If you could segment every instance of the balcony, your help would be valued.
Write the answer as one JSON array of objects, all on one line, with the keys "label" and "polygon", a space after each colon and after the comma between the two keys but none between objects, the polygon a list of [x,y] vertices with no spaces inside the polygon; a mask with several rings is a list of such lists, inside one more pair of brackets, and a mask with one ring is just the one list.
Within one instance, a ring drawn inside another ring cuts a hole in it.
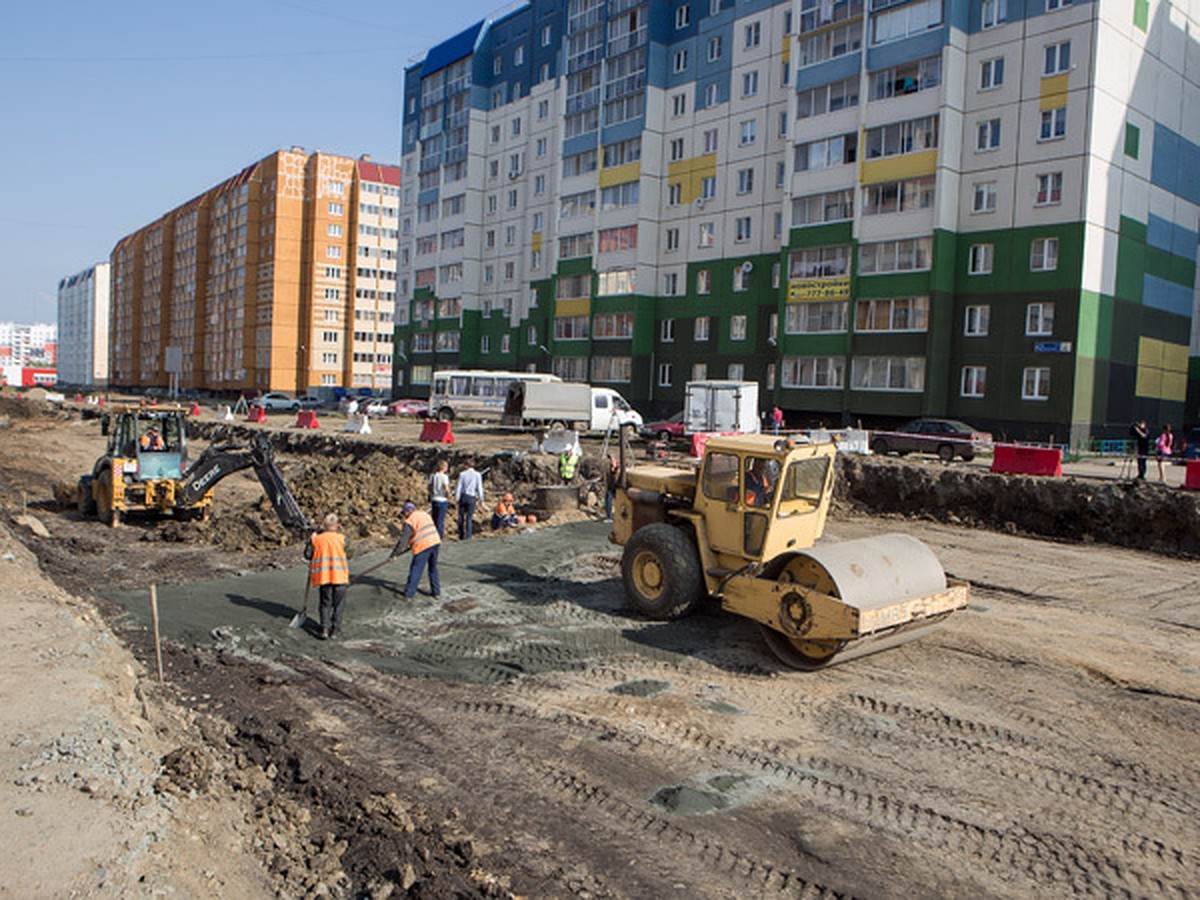
[{"label": "balcony", "polygon": [[600,88],[596,87],[574,96],[568,98],[566,102],[565,115],[570,116],[594,107],[598,106],[600,95]]},{"label": "balcony", "polygon": [[619,55],[642,46],[647,42],[648,28],[642,27],[634,31],[609,40],[607,53],[610,57]]}]

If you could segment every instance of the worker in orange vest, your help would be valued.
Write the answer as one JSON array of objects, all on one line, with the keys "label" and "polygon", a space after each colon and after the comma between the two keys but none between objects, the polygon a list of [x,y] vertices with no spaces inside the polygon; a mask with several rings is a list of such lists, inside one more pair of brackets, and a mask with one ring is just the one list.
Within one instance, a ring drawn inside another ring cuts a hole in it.
[{"label": "worker in orange vest", "polygon": [[319,587],[319,607],[321,627],[320,638],[324,640],[339,636],[346,600],[346,594],[349,577],[348,554],[344,536],[339,530],[339,520],[337,514],[329,513],[323,521],[323,530],[312,535],[304,553],[305,558],[310,560],[310,585]]},{"label": "worker in orange vest", "polygon": [[496,506],[491,522],[492,529],[497,530],[503,527],[511,527],[519,524],[519,520],[515,511],[514,500],[512,493],[506,493]]},{"label": "worker in orange vest", "polygon": [[435,598],[440,597],[440,577],[438,569],[438,555],[441,539],[430,513],[418,509],[414,503],[406,502],[402,508],[404,523],[400,538],[390,556],[396,557],[411,549],[413,556],[403,596],[410,599],[414,596],[423,572],[428,564],[431,595]]}]

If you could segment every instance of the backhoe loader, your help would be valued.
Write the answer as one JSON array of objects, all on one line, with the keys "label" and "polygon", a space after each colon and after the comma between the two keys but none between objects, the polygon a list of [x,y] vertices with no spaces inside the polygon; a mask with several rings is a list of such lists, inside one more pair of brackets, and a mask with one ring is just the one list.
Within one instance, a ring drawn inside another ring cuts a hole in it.
[{"label": "backhoe loader", "polygon": [[910,641],[970,600],[967,583],[947,578],[933,551],[912,536],[892,534],[818,546],[832,498],[836,445],[753,434],[709,438],[698,467],[680,468],[657,464],[626,467],[623,440],[611,541],[623,546],[622,576],[629,605],[648,617],[669,621],[685,615],[707,596],[718,599],[724,609],[757,621],[769,648],[782,663],[797,669],[816,669]]}]

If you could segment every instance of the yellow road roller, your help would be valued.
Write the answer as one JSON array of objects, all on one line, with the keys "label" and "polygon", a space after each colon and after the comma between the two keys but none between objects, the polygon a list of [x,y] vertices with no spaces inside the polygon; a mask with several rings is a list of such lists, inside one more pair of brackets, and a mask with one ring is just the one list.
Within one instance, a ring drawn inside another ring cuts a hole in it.
[{"label": "yellow road roller", "polygon": [[969,601],[968,584],[947,577],[933,552],[919,540],[904,534],[889,534],[815,547],[823,531],[833,491],[836,444],[759,435],[736,435],[709,438],[698,466],[680,468],[662,464],[627,466],[623,441],[610,541],[623,546],[622,576],[629,605],[648,617],[668,621],[688,614],[706,595],[720,600],[723,608],[759,622],[767,645],[783,664],[799,669],[816,669],[910,641]]}]

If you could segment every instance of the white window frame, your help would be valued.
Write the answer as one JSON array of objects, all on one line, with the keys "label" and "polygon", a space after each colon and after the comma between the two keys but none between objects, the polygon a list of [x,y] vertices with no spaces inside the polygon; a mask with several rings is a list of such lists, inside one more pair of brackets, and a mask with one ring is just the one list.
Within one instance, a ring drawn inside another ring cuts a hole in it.
[{"label": "white window frame", "polygon": [[1044,49],[1043,71],[1041,76],[1050,77],[1070,71],[1071,40],[1066,40],[1046,45]]},{"label": "white window frame", "polygon": [[977,153],[994,152],[1000,148],[1002,137],[1002,127],[1000,117],[981,121],[977,125],[977,136],[975,149]]},{"label": "white window frame", "polygon": [[968,275],[987,275],[992,273],[994,264],[994,245],[990,243],[972,244],[969,249],[968,270]]},{"label": "white window frame", "polygon": [[995,213],[997,200],[997,182],[993,180],[973,184],[972,214],[978,214]]},{"label": "white window frame", "polygon": [[960,396],[966,398],[984,398],[986,393],[986,366],[963,366],[961,370],[960,389]]},{"label": "white window frame", "polygon": [[1048,401],[1050,397],[1050,367],[1027,367],[1023,370],[1022,379],[1022,399],[1026,400],[1042,402]]},{"label": "white window frame", "polygon": [[1001,56],[983,61],[980,65],[980,78],[979,91],[989,91],[994,90],[1002,86],[1004,81],[1004,68],[1005,58]]},{"label": "white window frame", "polygon": [[1058,205],[1062,204],[1063,180],[1063,172],[1057,170],[1056,172],[1042,173],[1036,175],[1035,186],[1035,206],[1045,206]]},{"label": "white window frame", "polygon": [[1040,301],[1027,304],[1025,330],[1026,336],[1038,336],[1043,337],[1052,336],[1054,323],[1054,303],[1050,301]]},{"label": "white window frame", "polygon": [[675,29],[681,29],[686,28],[690,23],[690,4],[682,4],[675,8]]},{"label": "white window frame", "polygon": [[966,306],[964,310],[963,335],[969,337],[984,337],[988,335],[990,323],[990,304],[979,304]]},{"label": "white window frame", "polygon": [[1056,271],[1058,266],[1058,253],[1059,245],[1058,238],[1049,237],[1045,238],[1036,238],[1031,242],[1030,257],[1030,272],[1045,272]]},{"label": "white window frame", "polygon": [[1039,144],[1064,139],[1067,131],[1067,108],[1063,106],[1041,111],[1038,138]]}]

